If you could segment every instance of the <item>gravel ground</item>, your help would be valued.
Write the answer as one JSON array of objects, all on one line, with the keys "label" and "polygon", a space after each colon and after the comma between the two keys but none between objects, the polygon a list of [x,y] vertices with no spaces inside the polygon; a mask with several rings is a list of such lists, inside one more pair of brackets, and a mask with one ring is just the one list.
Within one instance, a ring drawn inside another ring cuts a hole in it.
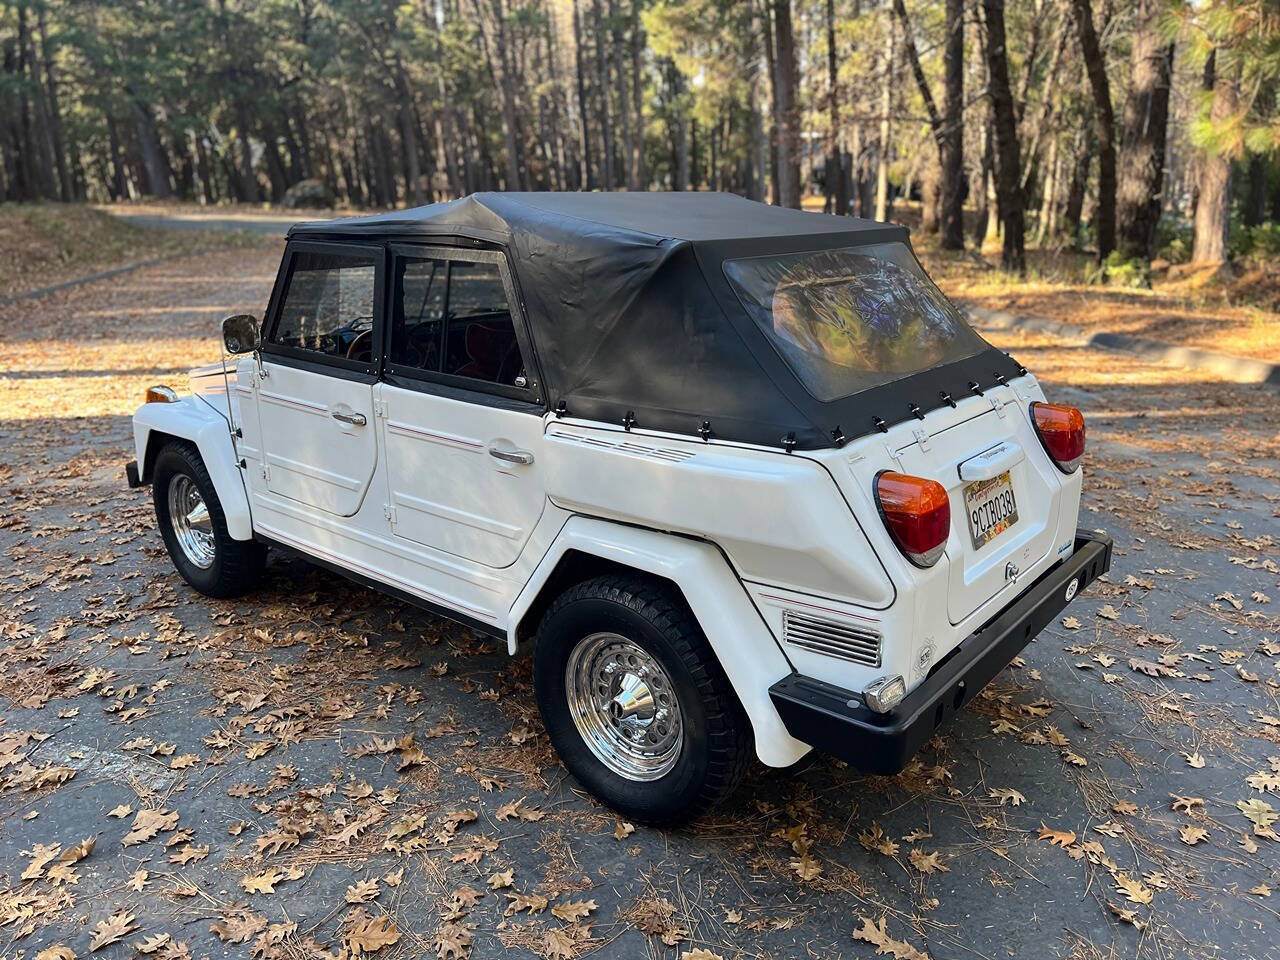
[{"label": "gravel ground", "polygon": [[1022,335],[999,341],[1044,380],[1049,395],[1084,407],[1091,428],[1082,526],[1109,531],[1117,540],[1113,573],[1094,586],[898,778],[865,777],[824,757],[787,774],[757,769],[727,807],[682,831],[636,829],[586,797],[555,760],[533,706],[527,659],[509,660],[500,645],[299,562],[273,558],[261,591],[231,603],[192,593],[172,571],[154,526],[148,490],[128,491],[121,472],[131,450],[129,416],[145,387],[216,356],[215,327],[222,314],[261,311],[280,256],[276,241],[263,246],[167,263],[0,311],[0,737],[0,957],[223,957],[753,957],[1277,957],[1280,845],[1273,823],[1280,800],[1280,406],[1274,393],[1196,378],[1174,368]]}]

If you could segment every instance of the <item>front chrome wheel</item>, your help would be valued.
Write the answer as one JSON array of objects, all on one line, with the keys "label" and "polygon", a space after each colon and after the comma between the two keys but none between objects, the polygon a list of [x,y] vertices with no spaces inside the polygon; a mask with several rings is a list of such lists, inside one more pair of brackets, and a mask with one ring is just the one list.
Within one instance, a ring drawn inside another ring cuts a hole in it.
[{"label": "front chrome wheel", "polygon": [[168,487],[168,510],[174,538],[188,561],[200,569],[208,569],[214,564],[216,545],[209,509],[193,479],[185,474],[176,474],[171,480]]},{"label": "front chrome wheel", "polygon": [[570,715],[582,739],[595,757],[614,773],[629,780],[643,782],[657,780],[671,771],[679,760],[683,745],[683,716],[671,679],[657,660],[636,643],[616,633],[595,633],[584,638],[573,648],[565,669],[565,689]]}]

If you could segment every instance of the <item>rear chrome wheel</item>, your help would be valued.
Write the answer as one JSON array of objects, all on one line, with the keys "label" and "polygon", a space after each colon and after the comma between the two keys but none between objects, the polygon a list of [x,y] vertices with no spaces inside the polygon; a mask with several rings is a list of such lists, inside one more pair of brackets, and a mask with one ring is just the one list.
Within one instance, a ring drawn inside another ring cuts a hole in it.
[{"label": "rear chrome wheel", "polygon": [[184,474],[177,474],[170,480],[168,491],[169,520],[172,526],[175,540],[189,561],[199,569],[209,569],[213,564],[216,554],[216,545],[209,508],[192,478]]},{"label": "rear chrome wheel", "polygon": [[750,725],[717,659],[681,594],[671,585],[639,574],[614,573],[577,583],[556,598],[539,623],[533,654],[534,691],[549,737],[567,769],[587,790],[631,821],[659,825],[683,823],[708,809],[733,791],[754,756]]},{"label": "rear chrome wheel", "polygon": [[638,783],[656,780],[668,773],[678,762],[683,744],[683,715],[672,681],[658,661],[639,645],[617,633],[604,632],[587,635],[572,650],[565,671],[565,687],[570,716],[591,753],[613,773]]}]

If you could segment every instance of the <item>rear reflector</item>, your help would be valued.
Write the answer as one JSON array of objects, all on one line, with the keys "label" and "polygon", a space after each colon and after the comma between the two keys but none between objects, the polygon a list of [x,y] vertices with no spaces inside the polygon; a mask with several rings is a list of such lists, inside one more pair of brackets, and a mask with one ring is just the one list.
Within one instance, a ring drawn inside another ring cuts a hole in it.
[{"label": "rear reflector", "polygon": [[1074,407],[1047,403],[1033,402],[1030,408],[1032,419],[1042,444],[1052,460],[1065,473],[1071,473],[1080,465],[1085,451],[1086,431],[1083,415]]},{"label": "rear reflector", "polygon": [[936,481],[888,471],[884,471],[877,475],[874,488],[876,501],[888,530],[897,545],[912,563],[921,567],[930,567],[936,563],[944,551],[950,528],[950,502],[945,488]]}]

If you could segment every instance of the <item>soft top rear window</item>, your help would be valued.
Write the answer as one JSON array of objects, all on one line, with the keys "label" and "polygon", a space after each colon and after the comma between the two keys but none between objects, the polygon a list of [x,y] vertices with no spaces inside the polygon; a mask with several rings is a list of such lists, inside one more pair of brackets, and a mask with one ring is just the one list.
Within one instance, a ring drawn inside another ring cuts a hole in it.
[{"label": "soft top rear window", "polygon": [[987,346],[923,271],[910,248],[903,241],[724,261],[724,272],[749,315],[764,332],[808,391],[821,402],[833,401],[894,380],[980,353]]}]

